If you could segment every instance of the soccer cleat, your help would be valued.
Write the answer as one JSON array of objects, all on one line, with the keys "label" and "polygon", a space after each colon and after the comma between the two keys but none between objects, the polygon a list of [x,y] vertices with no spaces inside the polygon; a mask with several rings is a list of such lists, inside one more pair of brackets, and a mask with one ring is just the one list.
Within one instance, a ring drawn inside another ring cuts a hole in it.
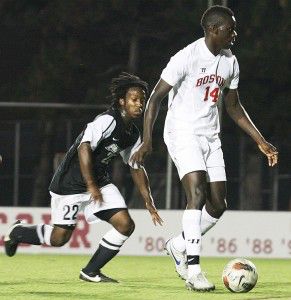
[{"label": "soccer cleat", "polygon": [[10,235],[12,231],[13,231],[15,227],[20,226],[25,222],[21,220],[17,220],[16,222],[12,224],[5,236],[4,239],[4,243],[6,255],[10,257],[14,256],[17,250],[18,245],[19,243],[10,238]]},{"label": "soccer cleat", "polygon": [[208,281],[208,280],[202,272],[200,272],[200,273],[191,277],[191,278],[186,280],[186,287],[188,290],[203,291],[201,292],[211,291],[215,289],[215,288],[214,284]]},{"label": "soccer cleat", "polygon": [[181,252],[176,250],[173,245],[172,239],[170,239],[166,242],[165,246],[165,250],[167,253],[167,254],[171,256],[175,263],[175,267],[177,274],[178,272],[179,277],[186,281],[187,278],[188,268],[186,252]]},{"label": "soccer cleat", "polygon": [[85,281],[98,283],[102,282],[111,283],[118,283],[118,281],[109,277],[106,276],[100,272],[92,273],[87,274],[82,270],[81,269],[79,277],[80,279]]}]

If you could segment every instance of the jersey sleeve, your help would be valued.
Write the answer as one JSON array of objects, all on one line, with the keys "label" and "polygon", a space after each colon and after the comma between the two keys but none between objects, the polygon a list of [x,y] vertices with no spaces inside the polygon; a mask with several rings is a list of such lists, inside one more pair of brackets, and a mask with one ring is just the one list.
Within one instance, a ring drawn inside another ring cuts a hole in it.
[{"label": "jersey sleeve", "polygon": [[138,150],[141,144],[141,138],[139,137],[134,145],[129,147],[124,150],[120,152],[120,154],[123,159],[124,163],[129,165],[131,167],[135,169],[139,169],[138,168],[137,166],[132,164],[130,160],[132,155]]},{"label": "jersey sleeve", "polygon": [[106,115],[102,115],[98,117],[92,122],[87,124],[86,128],[83,135],[82,139],[80,143],[89,142],[92,150],[93,152],[102,140],[110,135],[114,129],[116,124],[116,122],[112,116]]},{"label": "jersey sleeve", "polygon": [[234,55],[233,70],[233,74],[230,81],[229,88],[230,89],[236,89],[238,88],[239,78],[239,65],[237,60],[235,56]]},{"label": "jersey sleeve", "polygon": [[162,72],[161,77],[164,81],[166,81],[169,85],[174,86],[186,75],[188,68],[188,63],[189,65],[188,58],[188,52],[186,48],[184,48],[178,52],[172,57],[171,58],[167,65]]}]

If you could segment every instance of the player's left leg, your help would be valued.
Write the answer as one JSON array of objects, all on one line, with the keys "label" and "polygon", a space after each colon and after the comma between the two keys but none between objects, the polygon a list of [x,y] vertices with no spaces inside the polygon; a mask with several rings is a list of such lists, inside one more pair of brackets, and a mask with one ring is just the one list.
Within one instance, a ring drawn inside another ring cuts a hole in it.
[{"label": "player's left leg", "polygon": [[210,182],[208,185],[208,195],[206,203],[202,209],[201,224],[201,229],[203,235],[212,228],[218,221],[226,209],[227,208],[226,197],[226,181],[217,181],[215,182]]},{"label": "player's left leg", "polygon": [[117,282],[117,281],[108,277],[101,273],[101,268],[107,264],[111,259],[117,255],[125,241],[127,240],[134,230],[135,225],[126,208],[117,208],[103,211],[99,211],[96,215],[98,218],[108,222],[114,227],[106,233],[102,238],[99,244],[98,248],[88,263],[86,267],[81,270],[80,275],[80,279],[87,281],[96,282]]}]

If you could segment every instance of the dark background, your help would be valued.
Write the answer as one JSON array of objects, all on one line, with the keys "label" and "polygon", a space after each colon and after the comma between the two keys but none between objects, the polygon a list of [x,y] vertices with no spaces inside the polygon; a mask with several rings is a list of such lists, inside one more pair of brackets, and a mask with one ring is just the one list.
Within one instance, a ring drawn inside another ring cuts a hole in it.
[{"label": "dark background", "polygon": [[[49,206],[48,185],[54,170],[54,166],[86,123],[91,120],[109,104],[108,88],[111,78],[123,71],[128,71],[138,75],[153,87],[171,56],[185,46],[204,34],[200,26],[200,18],[207,6],[207,1],[159,0],[155,1],[89,0],[36,1],[1,0],[0,8],[0,104],[5,102],[92,104],[97,105],[96,109],[62,109],[0,106],[0,153],[3,157],[3,163],[0,169],[0,205],[39,206]],[[280,162],[275,171],[268,168],[266,159],[258,152],[255,144],[223,113],[222,136],[228,179],[228,200],[230,209],[274,209],[274,201],[278,201],[275,209],[291,210],[290,191],[290,99],[290,64],[289,57],[291,47],[290,30],[290,1],[285,0],[228,1],[228,5],[236,15],[238,38],[233,50],[239,61],[241,73],[239,89],[242,102],[254,122],[266,138],[280,150]],[[159,208],[165,207],[165,186],[167,153],[162,139],[163,123],[166,112],[166,100],[155,127],[154,152],[147,162],[154,196]],[[131,207],[144,207],[137,198],[126,168],[117,160],[112,170],[114,179]],[[17,202],[13,196],[15,180],[15,124],[20,124],[20,149],[19,186]],[[184,197],[174,168],[172,192],[172,208],[184,208]]]}]

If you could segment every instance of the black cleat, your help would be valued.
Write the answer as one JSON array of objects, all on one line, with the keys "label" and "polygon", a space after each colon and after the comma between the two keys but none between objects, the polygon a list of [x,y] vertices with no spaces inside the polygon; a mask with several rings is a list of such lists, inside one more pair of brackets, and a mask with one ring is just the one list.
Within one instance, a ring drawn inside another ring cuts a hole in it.
[{"label": "black cleat", "polygon": [[19,243],[16,241],[10,238],[10,235],[12,231],[13,231],[15,227],[20,226],[20,225],[25,222],[21,220],[17,220],[16,222],[12,224],[5,236],[4,239],[5,252],[7,256],[11,257],[15,255]]},{"label": "black cleat", "polygon": [[111,283],[118,283],[118,281],[109,277],[106,276],[99,271],[100,272],[95,273],[91,272],[93,273],[86,274],[82,269],[80,272],[79,278],[82,280],[90,282],[98,283],[102,282]]}]

